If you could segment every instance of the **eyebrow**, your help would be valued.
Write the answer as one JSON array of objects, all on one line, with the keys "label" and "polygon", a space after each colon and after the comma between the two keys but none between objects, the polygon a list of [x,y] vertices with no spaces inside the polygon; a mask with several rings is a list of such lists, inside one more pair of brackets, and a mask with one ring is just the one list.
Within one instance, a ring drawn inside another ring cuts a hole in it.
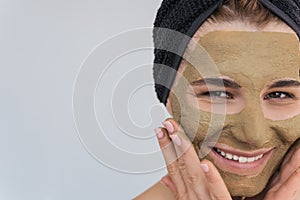
[{"label": "eyebrow", "polygon": [[299,82],[295,80],[281,80],[277,81],[273,83],[268,86],[268,89],[278,88],[287,87],[298,87],[300,86],[300,82]]},{"label": "eyebrow", "polygon": [[233,89],[240,88],[242,87],[237,83],[234,81],[228,79],[218,78],[205,78],[192,82],[191,84],[196,86],[200,86],[209,84],[220,87],[233,88]]}]

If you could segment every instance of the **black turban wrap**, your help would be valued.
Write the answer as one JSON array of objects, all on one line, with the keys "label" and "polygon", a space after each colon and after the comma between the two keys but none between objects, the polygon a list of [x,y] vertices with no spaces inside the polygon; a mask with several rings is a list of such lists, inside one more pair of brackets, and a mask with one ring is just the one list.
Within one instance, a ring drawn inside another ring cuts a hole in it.
[{"label": "black turban wrap", "polygon": [[[178,69],[182,59],[183,54],[191,38],[202,24],[206,21],[213,12],[222,5],[223,0],[163,0],[162,4],[158,11],[154,24],[153,36],[155,49],[153,54],[155,54],[153,71],[154,75],[156,93],[158,98],[162,103],[166,104],[167,99]],[[261,4],[270,10],[274,14],[291,27],[297,34],[300,39],[300,0],[259,0]],[[175,32],[180,33],[178,36]]]}]

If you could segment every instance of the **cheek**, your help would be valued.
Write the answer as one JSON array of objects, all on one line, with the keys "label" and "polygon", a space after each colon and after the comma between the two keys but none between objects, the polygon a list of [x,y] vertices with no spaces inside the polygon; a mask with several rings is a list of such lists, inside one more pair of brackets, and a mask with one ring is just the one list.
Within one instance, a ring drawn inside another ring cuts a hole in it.
[{"label": "cheek", "polygon": [[186,115],[184,111],[183,114],[181,118],[181,125],[189,138],[193,143],[197,144],[202,141],[203,141],[206,136],[207,134],[208,136],[208,132],[210,125],[211,116],[209,113],[199,112],[199,111],[196,113],[191,115],[191,112],[189,112]]},{"label": "cheek", "polygon": [[200,141],[204,139],[208,129],[211,118],[211,114],[210,113],[202,112],[197,109],[194,108],[187,104],[187,102],[179,95],[174,95],[174,93],[170,93],[170,100],[172,108],[173,114],[174,119],[182,126],[186,134],[189,138],[191,141],[195,142]]},{"label": "cheek", "polygon": [[175,99],[173,95],[171,103],[173,111],[173,116],[179,123],[185,132],[187,136],[193,144],[197,153],[198,153],[200,157],[204,157],[208,153],[206,148],[202,149],[201,156],[200,153],[200,148],[202,145],[203,141],[211,143],[215,143],[218,139],[224,125],[225,119],[225,115],[221,115],[213,114],[209,112],[204,112],[194,108],[187,104],[183,103],[180,104],[180,98],[176,98]]},{"label": "cheek", "polygon": [[276,121],[268,120],[271,121],[271,127],[284,142],[291,144],[295,142],[299,137],[300,139],[300,115],[297,115],[297,116],[290,118],[286,120]]},{"label": "cheek", "polygon": [[274,121],[287,120],[296,116],[300,114],[300,100],[296,100],[298,101],[285,105],[276,105],[268,103],[263,102],[262,104],[262,108],[264,115],[266,119],[269,119]]}]

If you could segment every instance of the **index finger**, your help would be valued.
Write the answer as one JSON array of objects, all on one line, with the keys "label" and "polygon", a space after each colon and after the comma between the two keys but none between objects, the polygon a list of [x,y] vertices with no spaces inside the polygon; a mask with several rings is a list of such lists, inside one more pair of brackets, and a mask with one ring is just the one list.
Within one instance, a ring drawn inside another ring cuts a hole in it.
[{"label": "index finger", "polygon": [[196,152],[191,143],[187,138],[182,128],[173,120],[169,120],[163,123],[168,131],[171,138],[174,144],[175,150],[177,154],[178,158],[178,166],[182,175],[183,180],[187,186],[188,192],[196,195],[200,199],[208,199],[208,194],[205,176],[200,165],[200,160]]},{"label": "index finger", "polygon": [[205,176],[207,181],[208,187],[209,195],[211,199],[226,200],[230,200],[232,199],[230,194],[220,174],[216,168],[210,161],[206,160],[205,160],[201,162],[202,167],[203,165],[205,166],[206,164],[207,168],[205,170]]}]

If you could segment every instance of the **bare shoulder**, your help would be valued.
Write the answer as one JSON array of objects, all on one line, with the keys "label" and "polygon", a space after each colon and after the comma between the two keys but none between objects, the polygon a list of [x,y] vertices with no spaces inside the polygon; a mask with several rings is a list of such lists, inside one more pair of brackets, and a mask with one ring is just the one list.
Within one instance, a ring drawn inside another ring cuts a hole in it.
[{"label": "bare shoulder", "polygon": [[163,184],[160,182],[158,182],[147,190],[135,198],[133,199],[136,200],[154,200],[152,199],[159,200],[175,200],[175,198],[171,190]]}]

